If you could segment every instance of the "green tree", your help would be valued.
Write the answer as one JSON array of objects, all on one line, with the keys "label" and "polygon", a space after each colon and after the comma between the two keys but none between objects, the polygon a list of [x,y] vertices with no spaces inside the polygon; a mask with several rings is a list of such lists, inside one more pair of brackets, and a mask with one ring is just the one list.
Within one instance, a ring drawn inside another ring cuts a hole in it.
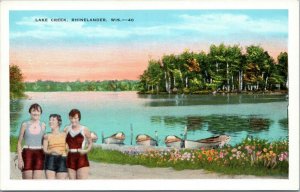
[{"label": "green tree", "polygon": [[237,45],[233,45],[235,46],[228,46],[226,49],[225,62],[226,60],[226,71],[227,89],[228,91],[233,90],[237,88],[240,90],[241,90],[243,78],[242,80],[242,73],[244,69],[242,53],[242,49]]},{"label": "green tree", "polygon": [[150,85],[149,87],[150,82],[150,78],[147,70],[144,70],[143,74],[141,76],[140,74],[139,80],[140,78],[139,88],[142,92],[149,91]]},{"label": "green tree", "polygon": [[159,61],[151,60],[149,61],[148,70],[149,80],[148,84],[152,87],[151,88],[152,93],[154,91],[154,87],[156,88],[156,92],[159,92],[159,86],[160,82],[162,79],[163,71],[162,73],[161,65]]},{"label": "green tree", "polygon": [[282,52],[278,55],[277,59],[278,61],[278,66],[280,73],[280,75],[284,78],[285,82],[285,85],[288,89],[288,56],[287,52]]},{"label": "green tree", "polygon": [[[176,58],[174,54],[170,54],[172,55],[164,55],[162,58],[162,65],[164,76],[165,84],[165,88],[166,92],[170,93],[172,89],[172,82],[175,84],[174,81],[174,76],[173,71],[175,68],[176,62]],[[173,88],[174,86],[173,84]]]},{"label": "green tree", "polygon": [[187,88],[189,87],[189,79],[190,79],[196,76],[200,71],[200,65],[198,59],[199,55],[193,52],[190,52],[188,49],[183,52],[183,53],[179,55],[179,67],[181,72],[184,79],[184,87]]},{"label": "green tree", "polygon": [[22,73],[20,69],[17,65],[11,65],[9,66],[10,74],[10,99],[14,99],[21,98],[25,96],[24,92],[25,88],[25,86],[23,82],[23,78],[24,80]]},{"label": "green tree", "polygon": [[261,68],[262,70],[262,78],[264,82],[264,90],[267,90],[269,82],[269,78],[272,74],[273,73],[277,72],[277,70],[274,70],[276,66],[275,67],[275,62],[273,58],[269,55],[267,51],[264,52],[265,56],[264,61]]},{"label": "green tree", "polygon": [[247,69],[244,80],[252,87],[250,88],[252,91],[253,87],[257,90],[259,89],[259,85],[263,83],[263,76],[264,72],[263,69],[266,57],[266,55],[264,49],[261,47],[252,45],[246,48],[246,57]]}]

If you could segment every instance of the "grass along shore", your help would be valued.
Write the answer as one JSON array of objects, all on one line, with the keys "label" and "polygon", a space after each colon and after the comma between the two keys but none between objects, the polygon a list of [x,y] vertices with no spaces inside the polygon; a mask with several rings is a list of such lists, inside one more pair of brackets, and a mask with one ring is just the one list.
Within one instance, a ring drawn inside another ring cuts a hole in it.
[{"label": "grass along shore", "polygon": [[[282,140],[284,141],[269,142],[265,140],[255,139],[246,139],[242,142],[234,146],[227,146],[221,149],[199,149],[195,150],[183,149],[184,150],[169,149],[162,151],[156,150],[152,148],[143,152],[132,150],[126,150],[122,152],[113,150],[105,150],[100,147],[94,147],[88,155],[89,160],[96,162],[110,163],[114,164],[141,165],[148,167],[171,167],[176,170],[193,169],[201,169],[229,175],[244,175],[267,176],[279,176],[288,177],[288,169],[289,165],[288,158],[288,141]],[[11,152],[16,152],[17,138],[15,137],[11,137],[10,142]]]}]

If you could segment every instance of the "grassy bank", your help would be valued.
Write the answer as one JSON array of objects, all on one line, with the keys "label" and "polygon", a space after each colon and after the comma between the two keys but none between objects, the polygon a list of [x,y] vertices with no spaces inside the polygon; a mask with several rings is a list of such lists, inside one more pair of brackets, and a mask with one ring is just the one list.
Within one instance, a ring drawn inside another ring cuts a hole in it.
[{"label": "grassy bank", "polygon": [[[148,167],[171,167],[177,170],[190,169],[204,169],[210,171],[232,175],[245,175],[268,176],[288,176],[288,141],[278,141],[270,143],[265,140],[251,139],[247,139],[235,146],[227,146],[221,149],[174,150],[170,150],[162,152],[155,150],[148,150],[147,152],[141,153],[132,150],[123,152],[106,150],[99,148],[93,148],[89,155],[89,159],[96,162],[101,162],[117,164],[142,165]],[[17,140],[15,137],[11,137],[11,151],[15,152]]]}]

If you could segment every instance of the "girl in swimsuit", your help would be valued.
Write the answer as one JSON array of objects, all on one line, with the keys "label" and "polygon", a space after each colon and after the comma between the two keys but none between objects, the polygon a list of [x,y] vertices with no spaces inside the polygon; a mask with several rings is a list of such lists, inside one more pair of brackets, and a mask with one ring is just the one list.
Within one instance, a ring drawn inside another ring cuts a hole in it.
[{"label": "girl in swimsuit", "polygon": [[[87,179],[88,177],[89,167],[89,163],[87,155],[87,153],[91,150],[92,146],[92,139],[91,134],[88,128],[80,124],[81,116],[81,112],[77,109],[72,109],[69,114],[69,119],[71,123],[68,127],[67,125],[65,129],[66,134],[67,132],[66,141],[68,148],[67,165],[69,177],[71,179]],[[86,141],[87,143],[87,147],[85,150]]]},{"label": "girl in swimsuit", "polygon": [[[42,109],[39,104],[35,103],[30,106],[29,111],[31,118],[29,121],[23,122],[21,126],[19,135],[17,148],[18,158],[18,167],[22,172],[22,179],[42,179],[44,166],[44,155],[42,145],[42,140],[44,135],[45,129],[45,123],[40,122],[40,117],[42,113]],[[22,142],[24,138],[25,144],[22,150]]]},{"label": "girl in swimsuit", "polygon": [[68,174],[67,172],[66,161],[66,133],[64,132],[60,132],[59,129],[62,122],[61,117],[60,115],[55,114],[51,114],[49,118],[49,124],[51,128],[51,133],[48,134],[44,136],[43,148],[45,155],[46,153],[45,164],[45,168],[46,178],[49,179],[66,179]]}]

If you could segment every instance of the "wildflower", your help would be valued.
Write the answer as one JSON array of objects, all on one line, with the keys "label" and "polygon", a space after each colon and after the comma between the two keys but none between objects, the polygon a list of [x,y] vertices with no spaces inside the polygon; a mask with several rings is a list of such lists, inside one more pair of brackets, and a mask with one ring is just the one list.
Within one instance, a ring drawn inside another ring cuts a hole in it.
[{"label": "wildflower", "polygon": [[237,152],[237,150],[238,149],[234,148],[230,151],[233,153]]},{"label": "wildflower", "polygon": [[252,154],[252,152],[253,150],[249,148],[250,149],[247,149],[248,154]]},{"label": "wildflower", "polygon": [[200,153],[198,156],[199,159],[202,159],[202,155]]},{"label": "wildflower", "polygon": [[224,153],[222,152],[220,152],[219,155],[220,158],[224,158]]},{"label": "wildflower", "polygon": [[265,152],[266,154],[267,150],[266,147],[265,149],[264,147],[263,152]]},{"label": "wildflower", "polygon": [[250,149],[255,150],[256,147],[254,145],[250,147],[252,148]]},{"label": "wildflower", "polygon": [[241,146],[238,146],[239,151],[241,148]]},{"label": "wildflower", "polygon": [[213,160],[212,157],[208,157],[207,160],[210,162]]},{"label": "wildflower", "polygon": [[287,152],[283,152],[279,155],[278,156],[280,161],[284,161],[284,160],[288,161],[288,153]]},{"label": "wildflower", "polygon": [[234,159],[232,158],[234,157],[229,157],[230,160]]},{"label": "wildflower", "polygon": [[214,149],[212,149],[208,151],[208,154],[213,155],[214,153]]},{"label": "wildflower", "polygon": [[259,152],[256,152],[256,156],[260,156],[262,152],[261,151],[257,151]]}]

